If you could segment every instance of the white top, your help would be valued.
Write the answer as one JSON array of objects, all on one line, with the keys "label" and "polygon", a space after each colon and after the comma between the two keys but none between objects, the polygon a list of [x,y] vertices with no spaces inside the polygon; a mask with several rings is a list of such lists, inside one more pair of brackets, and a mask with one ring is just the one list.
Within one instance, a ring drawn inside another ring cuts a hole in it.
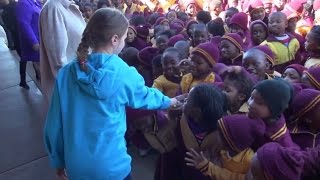
[{"label": "white top", "polygon": [[41,82],[41,86],[42,92],[48,101],[50,101],[57,73],[60,68],[68,63],[73,60],[76,56],[76,51],[81,40],[82,34],[84,30],[86,24],[77,5],[71,1],[67,0],[48,0],[44,6],[40,14],[40,60]]},{"label": "white top", "polygon": [[0,50],[1,52],[6,51],[8,51],[9,50],[7,46],[8,46],[8,42],[7,38],[6,33],[3,27],[0,25]]}]

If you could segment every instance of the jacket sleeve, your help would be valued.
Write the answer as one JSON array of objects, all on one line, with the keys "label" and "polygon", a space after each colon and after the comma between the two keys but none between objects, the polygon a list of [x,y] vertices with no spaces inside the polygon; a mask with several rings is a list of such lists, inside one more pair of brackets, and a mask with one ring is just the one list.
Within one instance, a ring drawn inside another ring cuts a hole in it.
[{"label": "jacket sleeve", "polygon": [[25,39],[30,46],[31,47],[34,45],[39,43],[39,42],[31,26],[32,18],[32,14],[34,13],[29,12],[32,8],[30,4],[23,2],[18,2],[16,6],[16,18],[20,35],[21,36]]},{"label": "jacket sleeve", "polygon": [[64,156],[64,149],[63,132],[63,128],[61,111],[60,107],[60,98],[57,86],[57,84],[56,84],[54,89],[50,107],[48,112],[44,129],[44,138],[46,150],[47,150],[51,166],[55,168],[63,168],[65,167]]},{"label": "jacket sleeve", "polygon": [[46,52],[52,73],[56,79],[56,77],[58,72],[61,67],[68,63],[66,52],[68,43],[68,37],[64,18],[59,9],[55,8],[51,8],[48,6],[47,8],[42,10],[40,17],[40,30],[41,40],[43,44],[42,48],[46,49],[45,53]]},{"label": "jacket sleeve", "polygon": [[220,167],[207,160],[199,164],[196,168],[201,171],[201,173],[211,178],[211,179],[224,180],[245,180],[246,175],[232,172],[227,169],[223,168]]},{"label": "jacket sleeve", "polygon": [[169,108],[171,102],[170,98],[164,95],[158,90],[154,88],[150,88],[145,85],[145,82],[142,76],[137,72],[135,68],[130,67],[129,66],[127,71],[126,72],[126,76],[122,79],[124,79],[124,87],[122,91],[123,91],[123,96],[125,96],[127,102],[127,106],[130,106],[131,108],[138,109],[138,108],[152,110],[161,109],[165,109]]}]

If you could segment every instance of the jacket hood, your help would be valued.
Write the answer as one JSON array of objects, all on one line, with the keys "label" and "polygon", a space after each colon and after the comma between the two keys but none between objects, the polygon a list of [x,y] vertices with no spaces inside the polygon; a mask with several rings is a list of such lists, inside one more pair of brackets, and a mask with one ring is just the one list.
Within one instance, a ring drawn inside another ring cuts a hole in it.
[{"label": "jacket hood", "polygon": [[73,69],[72,73],[76,78],[77,83],[82,91],[95,98],[101,100],[106,99],[112,96],[120,86],[116,79],[117,75],[120,71],[114,65],[111,61],[123,61],[116,55],[111,55],[99,53],[93,53],[88,56],[87,64],[88,66],[88,72],[85,72],[80,69],[80,65],[77,62],[73,64]]}]

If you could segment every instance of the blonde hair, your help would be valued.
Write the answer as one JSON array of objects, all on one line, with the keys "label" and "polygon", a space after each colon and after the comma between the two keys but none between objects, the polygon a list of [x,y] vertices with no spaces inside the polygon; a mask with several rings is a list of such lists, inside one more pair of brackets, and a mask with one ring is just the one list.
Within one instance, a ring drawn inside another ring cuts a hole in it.
[{"label": "blonde hair", "polygon": [[83,33],[82,38],[77,50],[77,58],[79,62],[81,70],[87,72],[87,67],[86,63],[89,53],[89,48],[97,49],[106,45],[111,39],[114,35],[121,37],[125,34],[129,25],[128,21],[124,15],[119,10],[112,8],[103,8],[96,11],[91,18],[88,23]]}]

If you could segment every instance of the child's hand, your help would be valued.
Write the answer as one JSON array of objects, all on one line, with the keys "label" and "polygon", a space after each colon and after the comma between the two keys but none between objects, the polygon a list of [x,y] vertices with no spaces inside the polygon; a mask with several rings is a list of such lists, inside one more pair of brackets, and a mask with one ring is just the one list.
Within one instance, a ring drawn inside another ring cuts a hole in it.
[{"label": "child's hand", "polygon": [[186,165],[189,166],[194,167],[198,169],[198,168],[204,166],[201,164],[205,164],[209,161],[208,160],[204,155],[202,151],[201,150],[200,154],[195,151],[195,150],[191,148],[189,152],[186,153],[187,157],[185,157]]}]

